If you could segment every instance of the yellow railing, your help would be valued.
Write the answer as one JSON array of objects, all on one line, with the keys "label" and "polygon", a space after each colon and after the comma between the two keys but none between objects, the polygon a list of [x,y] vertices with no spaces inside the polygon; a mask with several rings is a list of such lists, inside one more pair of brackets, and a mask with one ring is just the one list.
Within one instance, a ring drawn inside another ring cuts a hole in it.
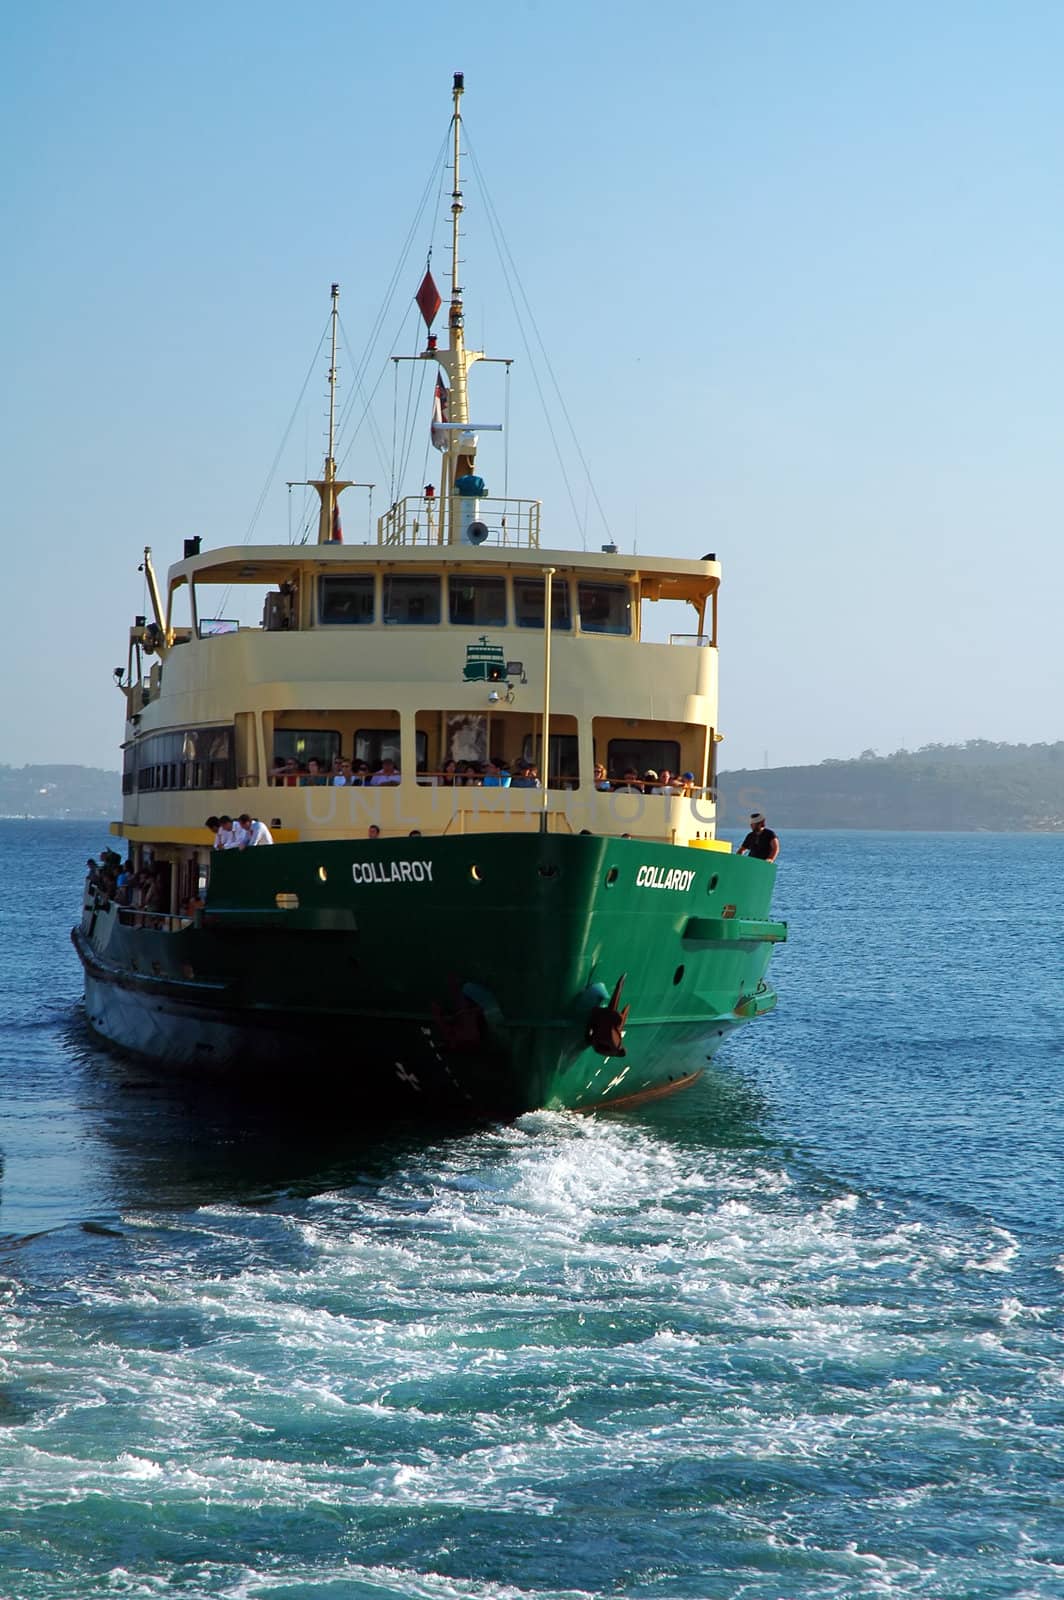
[{"label": "yellow railing", "polygon": [[[445,542],[447,535],[444,501],[412,494],[395,503],[378,521],[378,544],[383,545],[437,545]],[[482,543],[497,546],[539,548],[541,501],[484,497],[478,501],[479,519],[488,527],[488,536]]]}]

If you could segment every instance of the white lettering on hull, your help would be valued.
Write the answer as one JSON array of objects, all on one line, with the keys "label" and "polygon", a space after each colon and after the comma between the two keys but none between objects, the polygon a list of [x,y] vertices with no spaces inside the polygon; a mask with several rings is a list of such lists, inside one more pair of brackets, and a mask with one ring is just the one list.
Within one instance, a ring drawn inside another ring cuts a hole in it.
[{"label": "white lettering on hull", "polygon": [[432,863],[428,861],[363,861],[352,863],[352,880],[357,884],[432,883]]},{"label": "white lettering on hull", "polygon": [[690,889],[696,875],[694,870],[674,868],[667,871],[659,866],[644,865],[638,868],[636,876],[636,886],[684,892]]}]

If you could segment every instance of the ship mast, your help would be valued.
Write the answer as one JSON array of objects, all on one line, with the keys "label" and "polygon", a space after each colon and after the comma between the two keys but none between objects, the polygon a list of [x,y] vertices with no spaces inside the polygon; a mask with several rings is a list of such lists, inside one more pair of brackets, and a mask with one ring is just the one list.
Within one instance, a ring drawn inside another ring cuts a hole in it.
[{"label": "ship mast", "polygon": [[328,377],[329,394],[328,439],[322,479],[309,481],[319,494],[320,502],[318,544],[343,542],[338,505],[339,495],[352,481],[337,480],[335,456],[335,402],[337,375],[336,357],[337,339],[339,284],[333,283],[331,287],[331,344]]},{"label": "ship mast", "polygon": [[476,435],[469,431],[468,374],[470,366],[481,357],[481,353],[467,351],[464,340],[464,313],[460,280],[460,226],[464,205],[461,187],[461,99],[464,92],[464,72],[455,72],[453,80],[453,157],[451,290],[448,323],[448,346],[445,365],[450,383],[448,420],[450,427],[447,454],[448,542],[459,542],[462,536],[462,515],[454,482],[475,473]]},{"label": "ship mast", "polygon": [[460,220],[464,206],[460,181],[461,96],[464,92],[464,74],[455,72],[453,94],[453,164],[451,292],[449,314],[449,351],[452,359],[449,364],[451,381],[450,422],[467,425],[469,419],[467,373],[464,344],[464,322],[461,287],[459,281]]},{"label": "ship mast", "polygon": [[[427,346],[416,359],[436,362],[447,377],[446,400],[441,393],[442,378],[437,389],[436,419],[433,424],[433,443],[442,435],[440,536],[447,542],[478,544],[487,536],[487,527],[479,521],[479,497],[487,493],[475,466],[479,430],[502,432],[501,424],[471,424],[469,411],[468,372],[476,362],[487,359],[483,352],[465,347],[463,293],[459,280],[461,265],[461,218],[464,208],[461,186],[461,98],[464,92],[464,73],[456,72],[453,79],[453,160],[451,275],[447,346],[440,350],[430,327],[442,303],[429,266],[415,299],[426,323]],[[440,420],[440,411],[445,405],[445,420]]]}]

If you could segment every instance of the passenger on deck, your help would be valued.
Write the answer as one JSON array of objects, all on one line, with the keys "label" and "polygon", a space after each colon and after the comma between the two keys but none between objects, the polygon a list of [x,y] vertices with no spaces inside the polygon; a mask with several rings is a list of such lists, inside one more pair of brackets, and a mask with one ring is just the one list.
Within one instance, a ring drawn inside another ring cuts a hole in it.
[{"label": "passenger on deck", "polygon": [[400,784],[401,776],[394,762],[389,758],[385,758],[382,762],[379,770],[370,779],[371,786],[394,785]]},{"label": "passenger on deck", "polygon": [[334,760],[332,782],[334,786],[344,786],[350,784],[354,781],[351,761],[337,756]]},{"label": "passenger on deck", "polygon": [[115,898],[118,870],[122,861],[117,852],[110,849],[106,849],[102,852],[97,877],[97,887],[100,893],[110,900]]},{"label": "passenger on deck", "polygon": [[495,787],[508,788],[511,784],[511,776],[503,767],[501,763],[493,759],[487,762],[483,782],[483,787]]},{"label": "passenger on deck", "polygon": [[458,765],[454,759],[450,758],[444,764],[439,777],[439,785],[445,787],[453,787],[457,783]]},{"label": "passenger on deck", "polygon": [[378,839],[381,835],[381,828],[376,824],[370,824],[367,830],[367,837],[370,839]]},{"label": "passenger on deck", "polygon": [[659,782],[659,775],[656,769],[646,769],[643,775],[642,782],[642,788],[644,793],[652,793]]},{"label": "passenger on deck", "polygon": [[690,771],[686,771],[680,775],[679,782],[681,786],[680,792],[686,797],[691,797],[692,791],[695,781],[694,773]]},{"label": "passenger on deck", "polygon": [[145,876],[145,880],[142,904],[145,912],[159,913],[164,910],[164,893],[163,872],[160,865],[155,865]]},{"label": "passenger on deck", "polygon": [[674,779],[673,775],[669,769],[663,768],[660,773],[658,785],[651,790],[652,794],[669,795],[682,792],[680,786]]},{"label": "passenger on deck", "polygon": [[615,786],[615,793],[626,793],[641,794],[643,790],[637,770],[630,767],[624,770],[622,781]]},{"label": "passenger on deck", "polygon": [[218,820],[218,825],[214,845],[214,849],[232,849],[238,847],[238,839],[235,825],[232,818],[223,813]]},{"label": "passenger on deck", "polygon": [[273,783],[278,786],[296,786],[300,779],[300,767],[294,756],[279,758],[275,761],[272,777]]},{"label": "passenger on deck", "polygon": [[238,820],[244,835],[243,842],[238,846],[242,849],[262,845],[272,845],[274,841],[271,831],[262,821],[244,813]]},{"label": "passenger on deck", "polygon": [[532,763],[522,761],[518,763],[510,783],[510,788],[539,789],[540,785],[536,770]]},{"label": "passenger on deck", "polygon": [[605,766],[601,763],[596,763],[594,767],[594,786],[596,790],[603,791],[610,791],[612,787],[608,779]]},{"label": "passenger on deck", "polygon": [[353,761],[352,766],[352,775],[348,780],[349,784],[357,786],[366,786],[370,780],[370,772],[366,761]]},{"label": "passenger on deck", "polygon": [[306,774],[299,778],[299,786],[321,786],[327,783],[328,779],[321,763],[317,758],[312,757],[308,760]]},{"label": "passenger on deck", "polygon": [[778,858],[780,846],[778,836],[774,831],[767,827],[764,815],[759,812],[750,814],[751,829],[737,850],[737,855],[748,855],[755,859],[772,862]]}]

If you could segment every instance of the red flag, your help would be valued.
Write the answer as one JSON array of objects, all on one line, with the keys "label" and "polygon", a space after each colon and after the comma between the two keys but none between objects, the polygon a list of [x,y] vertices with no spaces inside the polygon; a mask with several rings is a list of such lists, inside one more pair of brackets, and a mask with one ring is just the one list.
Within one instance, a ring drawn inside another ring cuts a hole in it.
[{"label": "red flag", "polygon": [[433,420],[431,428],[431,442],[438,450],[445,451],[448,446],[448,434],[440,425],[448,421],[448,391],[443,379],[442,373],[437,372],[433,408]]},{"label": "red flag", "polygon": [[441,298],[430,271],[428,268],[416,294],[415,300],[426,324],[427,329],[430,329],[442,303]]},{"label": "red flag", "polygon": [[334,503],[332,517],[332,541],[342,543],[343,539],[342,524],[338,499]]}]

